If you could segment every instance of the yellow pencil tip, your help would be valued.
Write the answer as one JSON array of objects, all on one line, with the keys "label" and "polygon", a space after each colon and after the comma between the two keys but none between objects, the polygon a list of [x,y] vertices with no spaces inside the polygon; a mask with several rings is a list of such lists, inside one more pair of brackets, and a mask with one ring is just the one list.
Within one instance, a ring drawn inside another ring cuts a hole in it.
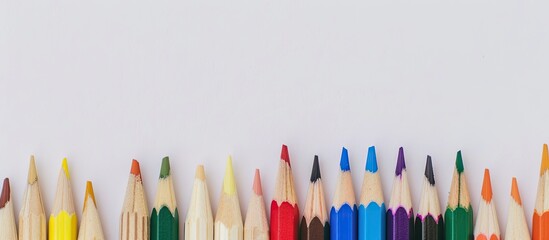
[{"label": "yellow pencil tip", "polygon": [[91,198],[91,200],[95,206],[96,205],[95,200],[94,192],[92,183],[91,181],[87,181],[86,185],[86,189],[84,201],[84,209],[86,209],[88,202]]},{"label": "yellow pencil tip", "polygon": [[32,184],[36,182],[38,180],[36,168],[35,164],[35,160],[33,155],[31,155],[30,158],[29,170],[28,175],[28,184]]},{"label": "yellow pencil tip", "polygon": [[223,192],[227,194],[231,194],[231,195],[236,193],[236,185],[234,177],[234,173],[232,163],[232,158],[233,157],[229,156],[227,162],[223,185]]},{"label": "yellow pencil tip", "polygon": [[544,174],[548,169],[549,171],[549,157],[548,146],[549,145],[545,144],[543,145],[542,160],[542,161],[540,169],[540,176]]},{"label": "yellow pencil tip", "polygon": [[64,171],[67,178],[70,179],[70,176],[68,168],[67,158],[64,158],[62,162],[62,167]]}]

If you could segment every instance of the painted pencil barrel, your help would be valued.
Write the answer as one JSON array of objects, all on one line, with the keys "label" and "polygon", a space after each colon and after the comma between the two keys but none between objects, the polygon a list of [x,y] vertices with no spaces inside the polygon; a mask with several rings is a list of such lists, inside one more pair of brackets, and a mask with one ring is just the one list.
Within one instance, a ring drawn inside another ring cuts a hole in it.
[{"label": "painted pencil barrel", "polygon": [[305,217],[303,217],[300,226],[300,230],[299,239],[302,240],[329,240],[330,238],[330,224],[326,222],[324,225],[318,217],[314,217],[311,221],[309,225],[307,225],[307,222]]},{"label": "painted pencil barrel", "polygon": [[356,205],[352,207],[347,204],[343,204],[337,211],[334,207],[331,208],[330,217],[330,223],[331,229],[330,234],[332,240],[353,240],[357,239],[357,233],[358,235],[357,226],[357,211]]},{"label": "painted pencil barrel", "polygon": [[298,233],[298,222],[299,210],[297,204],[293,205],[287,202],[283,202],[279,207],[276,202],[277,201],[272,201],[271,206],[271,213],[270,224],[271,240],[293,240],[297,239]]},{"label": "painted pencil barrel", "polygon": [[170,208],[163,206],[158,213],[156,208],[154,208],[151,215],[150,230],[150,240],[179,240],[179,219],[177,207],[175,210],[175,214],[173,216],[169,209]]},{"label": "painted pencil barrel", "polygon": [[385,240],[385,231],[386,221],[385,216],[386,212],[386,208],[384,203],[381,204],[381,206],[374,202],[370,202],[367,207],[361,204],[358,210],[358,240]]},{"label": "painted pencil barrel", "polygon": [[541,216],[539,215],[540,214],[534,213],[532,225],[532,239],[535,240],[549,240],[549,212],[545,212]]},{"label": "painted pencil barrel", "polygon": [[435,219],[432,215],[428,215],[423,217],[418,215],[415,222],[415,240],[444,240],[444,224],[443,219],[441,214]]},{"label": "painted pencil barrel", "polygon": [[393,214],[393,209],[389,209],[387,212],[386,227],[386,234],[387,240],[412,240],[414,235],[413,234],[414,225],[413,212],[411,209],[409,213],[404,207],[399,207]]},{"label": "painted pencil barrel", "polygon": [[77,240],[77,216],[74,214],[70,214],[65,211],[61,211],[57,216],[51,216],[49,222],[49,238],[47,239],[54,240]]},{"label": "painted pencil barrel", "polygon": [[445,233],[446,240],[474,240],[473,213],[472,206],[470,206],[466,209],[459,207],[453,210],[448,208],[445,213]]}]

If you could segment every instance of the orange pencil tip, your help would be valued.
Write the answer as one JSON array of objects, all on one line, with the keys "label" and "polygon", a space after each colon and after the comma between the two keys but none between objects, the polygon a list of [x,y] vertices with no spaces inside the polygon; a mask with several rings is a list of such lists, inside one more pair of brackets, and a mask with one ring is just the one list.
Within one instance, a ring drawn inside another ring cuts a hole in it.
[{"label": "orange pencil tip", "polygon": [[517,181],[515,177],[513,177],[512,182],[511,195],[513,199],[514,199],[517,204],[522,205],[521,199],[518,187]]},{"label": "orange pencil tip", "polygon": [[544,174],[548,169],[549,171],[549,156],[548,145],[546,144],[543,145],[542,160],[540,170],[540,176]]},{"label": "orange pencil tip", "polygon": [[130,173],[134,175],[139,176],[141,175],[139,162],[137,160],[133,159],[132,162],[131,170]]},{"label": "orange pencil tip", "polygon": [[482,190],[481,194],[483,199],[487,202],[491,202],[493,196],[491,183],[490,174],[488,169],[485,169]]},{"label": "orange pencil tip", "polygon": [[254,182],[253,185],[253,189],[256,194],[260,196],[264,193],[262,193],[262,188],[260,176],[260,172],[259,169],[256,169],[255,172]]}]

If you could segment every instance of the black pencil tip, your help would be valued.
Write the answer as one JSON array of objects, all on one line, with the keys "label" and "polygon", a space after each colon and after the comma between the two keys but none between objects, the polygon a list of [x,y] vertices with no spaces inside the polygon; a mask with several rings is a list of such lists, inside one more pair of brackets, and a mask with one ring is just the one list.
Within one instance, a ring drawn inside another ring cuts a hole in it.
[{"label": "black pencil tip", "polygon": [[321,176],[318,157],[319,156],[315,155],[314,160],[313,167],[312,169],[310,181],[313,182],[314,182],[321,178]]},{"label": "black pencil tip", "polygon": [[428,155],[427,158],[425,170],[425,176],[428,180],[431,185],[435,185],[434,173],[433,170],[431,156]]}]

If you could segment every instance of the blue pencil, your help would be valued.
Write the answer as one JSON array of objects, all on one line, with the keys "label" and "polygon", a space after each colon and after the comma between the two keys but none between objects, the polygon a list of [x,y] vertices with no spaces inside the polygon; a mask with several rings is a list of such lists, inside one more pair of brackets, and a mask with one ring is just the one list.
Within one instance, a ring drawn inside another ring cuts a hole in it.
[{"label": "blue pencil", "polygon": [[355,194],[353,188],[347,149],[343,147],[340,163],[340,173],[335,195],[330,213],[331,240],[357,240],[357,209],[355,201]]},{"label": "blue pencil", "polygon": [[385,240],[386,222],[385,215],[386,217],[386,208],[384,202],[380,176],[378,172],[378,168],[375,147],[371,146],[368,151],[363,182],[360,199],[360,204],[358,210],[359,215],[358,224],[358,240]]}]

